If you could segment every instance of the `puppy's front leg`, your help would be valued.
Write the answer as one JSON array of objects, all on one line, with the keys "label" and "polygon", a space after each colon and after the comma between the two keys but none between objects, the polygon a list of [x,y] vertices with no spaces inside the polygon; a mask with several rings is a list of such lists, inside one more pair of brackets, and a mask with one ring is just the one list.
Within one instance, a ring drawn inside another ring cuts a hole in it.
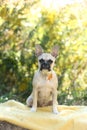
[{"label": "puppy's front leg", "polygon": [[32,112],[36,112],[37,108],[37,89],[35,87],[33,90],[33,104],[31,110]]},{"label": "puppy's front leg", "polygon": [[59,113],[57,109],[57,92],[54,88],[52,97],[53,103],[53,113],[58,114]]}]

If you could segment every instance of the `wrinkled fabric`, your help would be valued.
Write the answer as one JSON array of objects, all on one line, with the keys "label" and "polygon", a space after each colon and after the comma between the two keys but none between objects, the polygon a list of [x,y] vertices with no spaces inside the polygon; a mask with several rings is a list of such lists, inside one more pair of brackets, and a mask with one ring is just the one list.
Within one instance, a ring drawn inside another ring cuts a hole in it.
[{"label": "wrinkled fabric", "polygon": [[6,121],[12,124],[26,128],[32,130],[87,130],[87,106],[70,106],[58,105],[58,109],[59,113],[58,115],[54,114],[53,114],[51,110],[52,110],[51,106],[47,107],[38,108],[37,111],[38,112],[31,112],[29,108],[25,105],[19,102],[17,102],[13,100],[9,100],[9,101],[0,104],[0,120],[2,121]]}]

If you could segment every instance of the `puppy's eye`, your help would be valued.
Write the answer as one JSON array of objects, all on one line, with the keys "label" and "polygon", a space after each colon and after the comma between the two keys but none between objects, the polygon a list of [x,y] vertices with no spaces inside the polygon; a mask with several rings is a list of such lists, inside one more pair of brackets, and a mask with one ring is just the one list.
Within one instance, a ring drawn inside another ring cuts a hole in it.
[{"label": "puppy's eye", "polygon": [[45,61],[42,59],[40,59],[39,62],[42,63]]},{"label": "puppy's eye", "polygon": [[50,58],[48,61],[49,64],[52,64],[53,62]]}]

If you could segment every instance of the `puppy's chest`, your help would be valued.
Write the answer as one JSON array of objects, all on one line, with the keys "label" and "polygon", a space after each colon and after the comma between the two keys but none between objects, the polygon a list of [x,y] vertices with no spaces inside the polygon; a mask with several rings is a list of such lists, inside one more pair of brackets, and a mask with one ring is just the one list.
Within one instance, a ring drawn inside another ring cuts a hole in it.
[{"label": "puppy's chest", "polygon": [[53,80],[51,79],[50,81],[48,78],[47,76],[47,78],[43,78],[39,79],[39,84],[37,85],[41,88],[49,88],[49,89],[53,87]]},{"label": "puppy's chest", "polygon": [[42,94],[46,95],[50,95],[52,91],[53,87],[53,85],[52,81],[46,80],[42,79],[44,80],[40,80],[38,86],[38,90],[39,94],[44,95]]}]

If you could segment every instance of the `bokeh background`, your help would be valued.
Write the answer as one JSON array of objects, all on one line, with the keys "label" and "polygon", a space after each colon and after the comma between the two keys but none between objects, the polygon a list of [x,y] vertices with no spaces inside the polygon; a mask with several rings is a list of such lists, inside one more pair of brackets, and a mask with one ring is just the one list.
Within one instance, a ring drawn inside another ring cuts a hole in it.
[{"label": "bokeh background", "polygon": [[74,105],[87,105],[87,1],[85,0],[77,2],[70,2],[70,1],[66,4],[59,4],[57,0],[29,0],[0,0],[0,102],[4,102],[10,99],[14,99],[21,102],[25,103],[26,98],[28,97],[32,90],[32,80],[34,73],[37,68],[37,60],[35,56],[34,51],[35,44],[39,44],[43,47],[46,52],[50,52],[53,45],[58,44],[59,48],[59,52],[54,69],[58,76],[58,100],[59,104]]}]

